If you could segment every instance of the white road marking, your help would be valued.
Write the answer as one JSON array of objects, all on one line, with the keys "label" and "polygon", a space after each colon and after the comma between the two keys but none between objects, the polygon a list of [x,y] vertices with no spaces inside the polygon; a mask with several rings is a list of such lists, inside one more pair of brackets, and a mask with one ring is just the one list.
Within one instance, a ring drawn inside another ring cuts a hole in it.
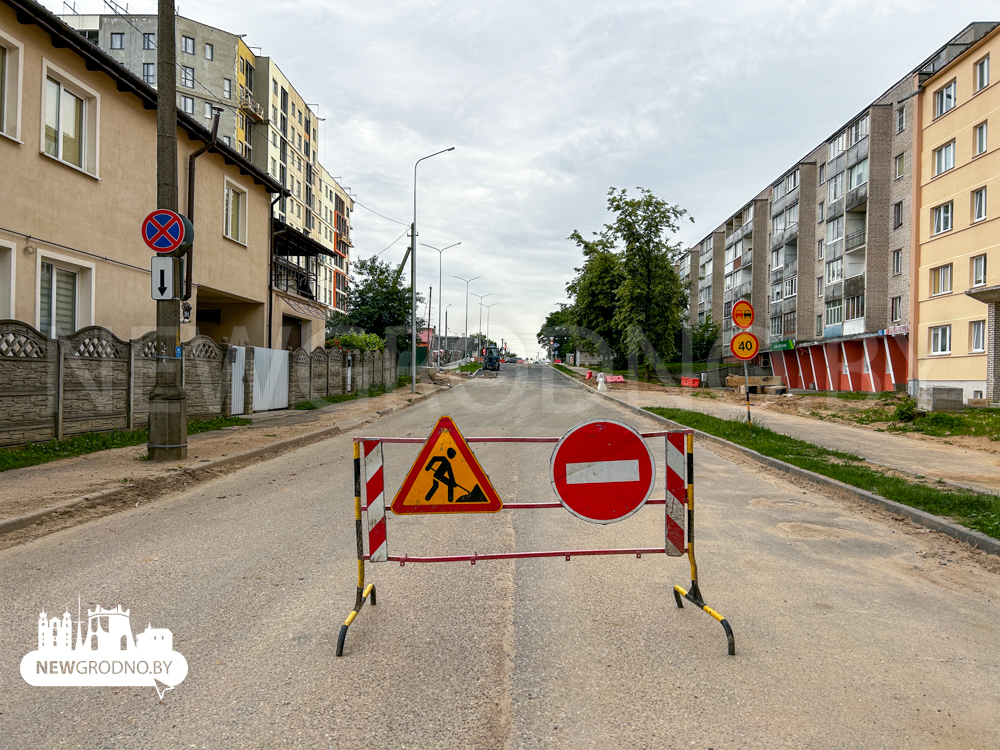
[{"label": "white road marking", "polygon": [[566,484],[602,483],[617,482],[632,482],[640,480],[639,460],[619,460],[617,461],[604,461],[566,464]]}]

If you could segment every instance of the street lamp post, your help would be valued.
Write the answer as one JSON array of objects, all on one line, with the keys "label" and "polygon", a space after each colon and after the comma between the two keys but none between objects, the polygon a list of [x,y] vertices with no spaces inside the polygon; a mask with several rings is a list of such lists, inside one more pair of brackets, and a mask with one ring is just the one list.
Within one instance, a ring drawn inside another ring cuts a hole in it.
[{"label": "street lamp post", "polygon": [[481,295],[474,293],[471,294],[480,298],[480,316],[478,332],[478,350],[482,350],[482,314],[483,300],[487,297],[492,295],[492,292],[485,295]]},{"label": "street lamp post", "polygon": [[454,146],[421,158],[416,161],[414,166],[413,201],[414,208],[411,229],[410,259],[411,267],[411,359],[410,364],[411,392],[416,394],[416,359],[417,353],[416,338],[417,334],[416,327],[416,279],[417,197],[417,167],[421,161],[428,159],[439,154],[454,150]]},{"label": "street lamp post", "polygon": [[[462,244],[458,242],[443,248],[438,248],[424,243],[420,243],[424,246],[439,251],[439,305],[438,328],[438,349],[440,350],[441,313],[442,308],[443,296],[442,263],[443,251]],[[440,360],[440,353],[438,359],[438,370],[443,371]]]},{"label": "street lamp post", "polygon": [[486,336],[486,340],[489,341],[489,326],[490,308],[500,303],[493,303],[489,305],[484,305],[487,311],[487,321]]},{"label": "street lamp post", "polygon": [[469,285],[472,281],[479,279],[481,276],[474,277],[470,279],[466,279],[462,277],[454,276],[456,278],[466,282],[467,286],[466,304],[465,325],[464,356],[466,360],[468,356],[468,307]]}]

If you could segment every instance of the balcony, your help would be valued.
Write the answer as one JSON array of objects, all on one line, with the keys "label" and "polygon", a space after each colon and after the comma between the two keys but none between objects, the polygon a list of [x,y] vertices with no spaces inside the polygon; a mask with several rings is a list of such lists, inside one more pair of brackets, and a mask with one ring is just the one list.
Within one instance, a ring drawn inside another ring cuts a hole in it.
[{"label": "balcony", "polygon": [[249,89],[241,88],[239,100],[239,107],[254,121],[259,122],[264,119],[264,114],[262,106],[255,100]]},{"label": "balcony", "polygon": [[770,245],[770,249],[773,250],[777,249],[783,246],[785,242],[784,237],[784,231],[780,231],[772,234],[771,239]]},{"label": "balcony", "polygon": [[742,257],[742,267],[746,267],[751,265],[753,260],[752,255],[752,250],[751,250],[744,253]]},{"label": "balcony", "polygon": [[798,237],[799,229],[798,223],[787,226],[783,234],[785,244],[789,244],[796,241]]},{"label": "balcony", "polygon": [[786,278],[797,275],[797,258],[790,260],[786,260],[784,270],[784,274]]},{"label": "balcony", "polygon": [[770,279],[772,283],[779,281],[784,277],[784,266],[771,270]]},{"label": "balcony", "polygon": [[279,257],[273,257],[272,271],[274,288],[281,291],[315,301],[316,274],[294,263]]},{"label": "balcony", "polygon": [[861,247],[865,245],[866,241],[866,230],[863,229],[847,235],[845,241],[845,251],[848,252]]}]

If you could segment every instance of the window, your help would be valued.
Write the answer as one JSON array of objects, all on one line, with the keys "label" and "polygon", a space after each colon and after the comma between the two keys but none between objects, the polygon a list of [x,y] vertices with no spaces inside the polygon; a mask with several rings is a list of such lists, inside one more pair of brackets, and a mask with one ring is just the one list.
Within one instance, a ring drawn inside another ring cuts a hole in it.
[{"label": "window", "polygon": [[989,85],[989,57],[988,55],[975,64],[975,91],[977,92]]},{"label": "window", "polygon": [[893,204],[893,228],[898,228],[902,226],[903,222],[903,205],[901,201]]},{"label": "window", "polygon": [[799,207],[797,203],[787,208],[784,214],[786,227],[792,227],[798,223],[798,219]]},{"label": "window", "polygon": [[931,341],[930,354],[951,354],[951,325],[944,325],[946,326],[930,327],[930,337]]},{"label": "window", "polygon": [[156,49],[156,42],[155,44],[156,34],[154,33],[143,33],[143,50],[151,50]]},{"label": "window", "polygon": [[205,45],[205,58],[208,60],[214,60],[214,48],[213,44],[207,43]]},{"label": "window", "polygon": [[952,265],[948,264],[931,270],[931,295],[935,295],[944,294],[952,292]]},{"label": "window", "polygon": [[901,178],[904,174],[904,156],[905,155],[901,154],[896,156],[894,160],[895,174],[895,178],[897,179]]},{"label": "window", "polygon": [[840,134],[837,138],[828,144],[828,161],[831,161],[846,150],[846,144],[847,134],[846,131]]},{"label": "window", "polygon": [[896,111],[896,134],[902,133],[905,128],[905,111],[904,107],[899,107]]},{"label": "window", "polygon": [[798,187],[799,181],[799,171],[797,168],[795,171],[786,177],[785,181],[786,191],[790,192],[791,191]]},{"label": "window", "polygon": [[772,230],[774,234],[778,234],[784,231],[785,225],[785,217],[784,213],[782,213],[772,218]]},{"label": "window", "polygon": [[955,140],[934,151],[935,166],[934,171],[935,176],[950,170],[955,167]]},{"label": "window", "polygon": [[23,45],[11,37],[6,36],[0,28],[0,132],[15,139],[20,139],[20,115],[22,71]]},{"label": "window", "polygon": [[785,187],[785,183],[783,180],[776,184],[778,185],[773,186],[772,191],[772,200],[776,200],[783,197],[786,191]]},{"label": "window", "polygon": [[988,142],[988,133],[987,122],[984,122],[974,128],[974,135],[975,155],[986,153]]},{"label": "window", "polygon": [[824,240],[821,239],[817,241],[817,259],[824,259]]},{"label": "window", "polygon": [[223,96],[228,99],[232,99],[232,83],[231,79],[225,78],[223,80]]},{"label": "window", "polygon": [[843,279],[843,258],[840,258],[827,262],[826,267],[826,283],[831,284],[835,283]]},{"label": "window", "polygon": [[818,170],[818,181],[821,186],[825,181],[825,175],[826,165],[824,164],[820,164]]},{"label": "window", "polygon": [[782,317],[783,329],[783,334],[788,335],[795,335],[796,325],[795,321],[797,313],[793,312],[784,313]]},{"label": "window", "polygon": [[824,295],[824,290],[823,277],[821,276],[816,278],[816,294],[817,298],[822,298]]},{"label": "window", "polygon": [[111,49],[116,50],[120,50],[124,49],[124,33],[111,33]]},{"label": "window", "polygon": [[781,250],[780,248],[771,251],[771,266],[772,270],[783,268],[783,264]]},{"label": "window", "polygon": [[771,284],[771,290],[770,301],[773,303],[781,301],[782,297],[782,286],[781,282]]},{"label": "window", "polygon": [[817,206],[817,222],[822,222],[824,219],[824,202],[820,201]]},{"label": "window", "polygon": [[825,323],[827,326],[836,325],[842,323],[842,312],[843,314],[842,300],[838,300],[826,302],[825,307]]},{"label": "window", "polygon": [[225,185],[224,202],[224,236],[238,242],[246,244],[246,232],[245,228],[246,218],[246,192],[227,180]]},{"label": "window", "polygon": [[973,196],[973,222],[977,222],[986,218],[986,187],[974,191]]},{"label": "window", "polygon": [[784,298],[788,298],[796,296],[797,290],[797,276],[792,277],[784,280]]},{"label": "window", "polygon": [[852,146],[869,134],[869,115],[866,114],[862,119],[849,127],[847,131],[848,139],[848,145]]},{"label": "window", "polygon": [[224,142],[226,146],[231,146],[231,137],[227,135],[223,135],[221,138],[223,142]]},{"label": "window", "polygon": [[832,243],[842,239],[844,234],[844,216],[839,217],[826,223],[826,243],[828,246]]},{"label": "window", "polygon": [[848,189],[854,189],[868,182],[868,160],[867,158],[848,169]]},{"label": "window", "polygon": [[183,87],[194,88],[195,82],[195,73],[193,68],[185,66],[181,66],[181,80],[180,82]]},{"label": "window", "polygon": [[771,317],[770,320],[770,332],[771,336],[776,337],[780,336],[782,333],[782,319],[780,315],[779,316]]},{"label": "window", "polygon": [[844,300],[845,306],[845,320],[851,320],[859,319],[864,317],[864,295],[848,297]]},{"label": "window", "polygon": [[820,315],[816,315],[816,320],[815,335],[820,337],[823,333],[823,315],[819,314]]},{"label": "window", "polygon": [[182,109],[185,113],[192,114],[194,113],[194,98],[187,96],[182,96],[181,99]]},{"label": "window", "polygon": [[279,92],[279,87],[278,82],[274,79],[272,79],[273,89],[273,94],[278,96]]},{"label": "window", "polygon": [[211,119],[213,115],[213,108],[211,102],[204,102],[204,118]]},{"label": "window", "polygon": [[891,298],[890,303],[890,318],[891,322],[899,322],[901,319],[901,307],[902,297],[900,296]]},{"label": "window", "polygon": [[194,38],[186,36],[182,36],[182,51],[187,54],[194,54],[195,46],[195,42]]},{"label": "window", "polygon": [[143,63],[142,67],[143,73],[143,80],[147,85],[156,86],[155,69],[155,63]]},{"label": "window", "polygon": [[902,268],[902,253],[901,249],[892,250],[892,275],[900,275]]},{"label": "window", "polygon": [[843,196],[844,190],[844,174],[841,172],[830,179],[828,183],[828,191],[827,202],[831,204],[838,199]]},{"label": "window", "polygon": [[955,107],[956,91],[956,81],[952,81],[934,93],[934,116],[938,117]]},{"label": "window", "polygon": [[970,352],[985,352],[985,320],[970,322],[969,345]]},{"label": "window", "polygon": [[932,209],[933,225],[933,233],[935,235],[952,229],[952,201]]},{"label": "window", "polygon": [[972,268],[972,286],[982,286],[986,284],[986,254],[973,257],[971,262]]},{"label": "window", "polygon": [[78,274],[71,270],[56,266],[48,262],[41,262],[39,282],[39,326],[42,333],[52,338],[67,336],[77,331]]},{"label": "window", "polygon": [[87,137],[86,128],[88,115],[87,100],[66,88],[63,83],[48,76],[46,80],[46,91],[44,125],[44,149],[46,154],[87,171],[91,171],[87,162]]}]

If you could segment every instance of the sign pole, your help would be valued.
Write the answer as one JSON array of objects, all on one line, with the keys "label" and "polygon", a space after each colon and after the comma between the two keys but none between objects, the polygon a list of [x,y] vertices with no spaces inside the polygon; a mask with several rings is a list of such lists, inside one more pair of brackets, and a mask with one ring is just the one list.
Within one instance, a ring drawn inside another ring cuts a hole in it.
[{"label": "sign pole", "polygon": [[[177,287],[181,279],[179,258],[172,258],[174,292],[169,299],[156,301],[156,381],[149,397],[149,458],[153,461],[184,460],[187,456],[186,395],[181,385],[182,360],[176,355],[180,344],[181,296]],[[158,0],[157,55],[158,80],[157,95],[157,207],[177,211],[179,207],[178,195],[175,21],[173,0]]]},{"label": "sign pole", "polygon": [[744,359],[743,365],[744,369],[745,381],[746,400],[748,424],[749,426],[751,423],[750,400],[748,368],[747,361]]}]

